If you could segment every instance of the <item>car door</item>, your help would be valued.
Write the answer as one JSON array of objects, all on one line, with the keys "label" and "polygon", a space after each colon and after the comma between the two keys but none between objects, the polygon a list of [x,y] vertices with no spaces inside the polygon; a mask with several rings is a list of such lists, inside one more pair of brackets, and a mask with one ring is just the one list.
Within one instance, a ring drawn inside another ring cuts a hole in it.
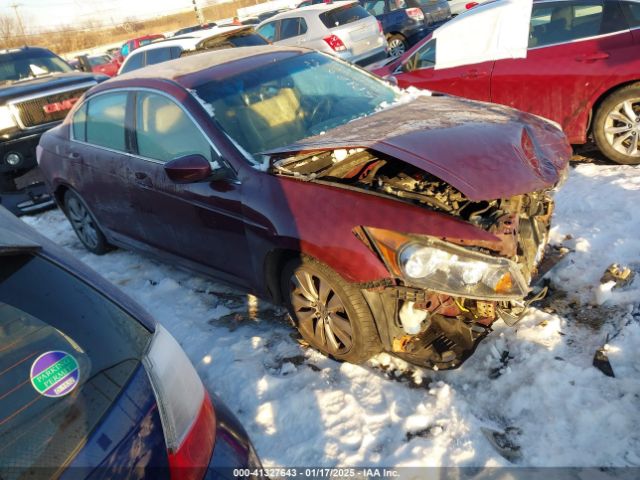
[{"label": "car door", "polygon": [[75,189],[87,203],[103,228],[128,236],[132,234],[130,230],[135,224],[135,216],[131,210],[127,198],[127,186],[120,174],[128,159],[128,148],[125,131],[125,117],[128,94],[124,92],[109,92],[90,97],[74,114],[71,121],[71,139],[67,150],[63,153],[69,162],[71,187]]},{"label": "car door", "polygon": [[526,58],[496,61],[493,71],[491,83],[491,100],[548,118],[560,123],[572,143],[584,143],[591,107],[590,100],[599,91],[603,92],[615,84],[616,67],[634,55],[631,34],[625,21],[618,2],[606,0],[562,0],[553,2],[534,3],[531,19],[529,45]]},{"label": "car door", "polygon": [[447,93],[477,100],[488,101],[490,97],[490,85],[491,71],[494,62],[485,62],[473,65],[435,70],[436,52],[436,39],[430,39],[402,63],[394,75],[401,87],[414,86],[418,88]]},{"label": "car door", "polygon": [[[193,262],[197,265],[215,269],[222,279],[244,286],[250,267],[250,261],[243,223],[240,185],[235,179],[233,173],[186,110],[171,98],[160,93],[148,91],[138,91],[135,95],[135,105],[134,132],[137,154],[131,156],[128,171],[132,207],[144,221],[145,228],[144,239],[145,243]],[[169,179],[164,168],[166,163],[174,159],[191,154],[203,155],[211,164],[213,173],[209,180],[190,183],[177,183]]]}]

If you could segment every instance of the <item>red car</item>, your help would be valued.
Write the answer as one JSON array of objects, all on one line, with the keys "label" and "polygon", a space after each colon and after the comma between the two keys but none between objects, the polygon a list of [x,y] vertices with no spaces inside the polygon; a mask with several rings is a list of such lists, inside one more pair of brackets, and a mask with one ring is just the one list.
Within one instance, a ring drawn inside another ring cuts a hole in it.
[{"label": "red car", "polygon": [[166,37],[161,34],[151,34],[132,39],[123,44],[120,50],[120,54],[122,58],[120,62],[129,54],[136,49],[140,47],[148,44],[156,40],[163,39]]},{"label": "red car", "polygon": [[426,367],[451,368],[461,365],[500,317],[511,325],[525,312],[531,283],[544,252],[553,204],[550,194],[566,174],[571,149],[561,131],[549,121],[510,108],[445,97],[409,97],[373,75],[321,53],[294,47],[259,46],[208,52],[162,63],[116,77],[92,89],[71,111],[64,124],[43,135],[39,148],[39,164],[47,183],[86,249],[101,255],[113,245],[143,251],[288,306],[304,339],[335,359],[362,362],[383,348]]},{"label": "red car", "polygon": [[69,62],[73,67],[79,70],[90,71],[96,73],[101,73],[110,77],[115,76],[120,68],[121,62],[116,58],[114,58],[107,54],[102,55],[90,56],[87,55],[79,56],[73,61]]},{"label": "red car", "polygon": [[[451,38],[438,38],[438,30],[396,61],[373,71],[382,76],[394,75],[400,87],[413,86],[511,106],[559,122],[571,144],[585,144],[591,136],[599,148],[609,159],[622,164],[640,164],[640,55],[640,2],[619,0],[534,0],[529,22],[528,43],[525,47],[525,58],[506,58],[470,63],[449,68],[439,68],[438,63],[448,60],[442,50],[454,51]],[[487,43],[494,27],[483,33],[474,27],[478,20],[507,2],[497,1],[480,5],[440,28],[471,32],[479,44]]]}]

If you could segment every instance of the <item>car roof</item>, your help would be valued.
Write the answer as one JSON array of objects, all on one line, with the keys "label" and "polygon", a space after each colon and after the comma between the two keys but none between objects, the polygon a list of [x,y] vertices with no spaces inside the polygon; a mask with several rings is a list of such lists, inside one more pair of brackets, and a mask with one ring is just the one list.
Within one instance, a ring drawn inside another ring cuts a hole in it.
[{"label": "car roof", "polygon": [[358,1],[348,0],[346,1],[339,1],[331,3],[320,3],[285,11],[277,14],[264,20],[258,27],[269,22],[283,18],[298,17],[308,17],[316,15],[350,4],[358,4]]},{"label": "car roof", "polygon": [[133,55],[137,53],[154,49],[176,46],[182,47],[185,50],[193,49],[203,40],[221,35],[230,33],[235,31],[252,29],[251,26],[241,25],[243,26],[215,26],[210,28],[187,33],[177,36],[151,43],[138,48],[131,54]]},{"label": "car roof", "polygon": [[268,45],[261,46],[241,47],[230,49],[215,50],[164,62],[142,68],[123,74],[101,83],[90,91],[94,93],[125,86],[149,84],[149,80],[156,80],[160,82],[168,80],[173,81],[188,89],[201,85],[204,81],[219,78],[226,78],[239,72],[246,71],[271,63],[312,52],[306,48]]}]

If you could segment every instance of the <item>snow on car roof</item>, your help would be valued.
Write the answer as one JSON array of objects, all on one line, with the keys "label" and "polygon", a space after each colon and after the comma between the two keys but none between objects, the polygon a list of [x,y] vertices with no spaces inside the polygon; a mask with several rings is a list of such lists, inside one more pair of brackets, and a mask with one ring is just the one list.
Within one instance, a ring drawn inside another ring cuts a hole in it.
[{"label": "snow on car roof", "polygon": [[500,0],[479,5],[449,21],[434,31],[432,38],[436,38],[436,60],[435,69],[449,68],[508,58],[526,58],[529,35],[529,26],[533,4],[532,0]]}]

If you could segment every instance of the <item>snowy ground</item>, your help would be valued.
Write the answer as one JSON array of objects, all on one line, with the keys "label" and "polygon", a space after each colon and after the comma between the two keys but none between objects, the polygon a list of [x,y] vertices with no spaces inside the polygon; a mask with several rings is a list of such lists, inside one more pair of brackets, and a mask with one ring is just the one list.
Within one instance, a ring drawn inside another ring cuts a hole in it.
[{"label": "snowy ground", "polygon": [[[243,422],[266,466],[640,466],[640,277],[623,290],[599,286],[602,273],[613,261],[640,269],[640,168],[583,164],[574,169],[559,195],[551,240],[573,250],[552,272],[553,292],[539,309],[534,309],[513,329],[500,322],[470,360],[458,371],[436,373],[415,368],[383,353],[363,366],[337,363],[299,345],[281,310],[259,301],[255,311],[255,299],[221,285],[130,252],[116,251],[100,257],[85,252],[60,211],[49,212],[24,220],[66,248],[140,302],[181,342],[207,385],[220,394]],[[609,355],[616,377],[611,379],[592,366],[594,352],[610,334]],[[487,431],[501,432],[493,437],[504,448],[501,456],[488,439]]]}]

